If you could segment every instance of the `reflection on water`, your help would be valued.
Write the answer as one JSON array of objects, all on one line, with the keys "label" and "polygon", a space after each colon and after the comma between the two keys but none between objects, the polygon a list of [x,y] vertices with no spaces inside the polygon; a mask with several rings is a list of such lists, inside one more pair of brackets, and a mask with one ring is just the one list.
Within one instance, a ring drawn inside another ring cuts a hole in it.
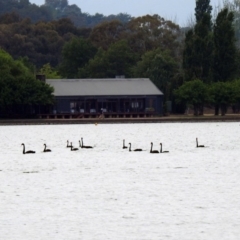
[{"label": "reflection on water", "polygon": [[[169,239],[200,240],[238,239],[240,235],[240,193],[239,189],[240,171],[239,157],[240,149],[240,127],[238,123],[187,123],[163,124],[117,124],[41,126],[0,126],[1,143],[0,158],[0,233],[1,239],[13,240],[18,239],[30,240],[35,239],[69,240],[82,239],[119,239],[150,240]],[[79,147],[79,140],[84,137],[84,144],[94,146],[94,149],[82,149],[72,153],[66,146],[68,140],[73,143],[73,147]],[[154,145],[154,149],[160,150],[160,141],[170,153],[166,154],[149,154],[151,141]],[[126,145],[131,141],[132,147],[143,148],[144,152],[130,152],[126,149],[122,149],[123,139],[127,140]],[[22,154],[22,143],[26,144],[26,150],[35,150],[36,154]],[[208,146],[208,148],[196,148],[196,136],[200,144]],[[53,151],[48,153],[43,153],[44,143]]]}]

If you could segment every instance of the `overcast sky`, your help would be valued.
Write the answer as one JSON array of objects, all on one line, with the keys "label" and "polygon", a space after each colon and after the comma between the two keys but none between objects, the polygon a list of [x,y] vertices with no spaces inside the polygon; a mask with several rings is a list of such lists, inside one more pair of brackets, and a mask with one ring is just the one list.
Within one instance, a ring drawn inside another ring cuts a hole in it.
[{"label": "overcast sky", "polygon": [[[129,14],[134,17],[141,16],[148,14],[152,15],[157,14],[167,19],[172,20],[182,26],[186,25],[190,18],[194,16],[195,0],[68,0],[69,5],[76,4],[81,10],[83,12],[93,15],[96,13],[100,13],[104,15],[116,14],[121,13],[125,13]],[[211,6],[215,7],[222,3],[224,0],[211,0]],[[46,2],[43,0],[30,0],[30,2],[35,4],[40,5],[44,4]]]}]

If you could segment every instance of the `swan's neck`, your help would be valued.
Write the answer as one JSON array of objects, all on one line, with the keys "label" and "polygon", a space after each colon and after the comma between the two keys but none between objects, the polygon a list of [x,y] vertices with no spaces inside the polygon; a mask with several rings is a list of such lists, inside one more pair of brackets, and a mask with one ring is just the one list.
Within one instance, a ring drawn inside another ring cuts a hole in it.
[{"label": "swan's neck", "polygon": [[198,148],[198,139],[196,139],[196,145]]},{"label": "swan's neck", "polygon": [[131,143],[129,143],[129,151],[131,151]]},{"label": "swan's neck", "polygon": [[23,154],[25,154],[25,145],[23,143]]},{"label": "swan's neck", "polygon": [[160,144],[160,153],[162,153],[162,144]]},{"label": "swan's neck", "polygon": [[151,142],[151,147],[150,152],[152,152],[152,150],[153,144]]}]

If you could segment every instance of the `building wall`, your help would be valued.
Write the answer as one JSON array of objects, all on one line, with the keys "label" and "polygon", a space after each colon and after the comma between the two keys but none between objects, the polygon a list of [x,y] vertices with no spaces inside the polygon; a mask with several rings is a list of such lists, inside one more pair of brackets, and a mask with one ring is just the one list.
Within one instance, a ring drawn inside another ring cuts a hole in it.
[{"label": "building wall", "polygon": [[[79,103],[81,103],[81,109],[85,109],[85,113],[89,113],[91,109],[91,111],[96,110],[96,113],[100,113],[102,109],[109,108],[105,111],[122,112],[152,112],[153,114],[162,115],[163,113],[163,96],[89,96],[85,97],[79,96],[74,97],[56,97],[56,103],[54,108],[55,112],[60,113],[67,113],[80,112],[80,108]],[[75,107],[74,102],[78,106],[76,109],[71,111],[71,107]],[[111,104],[111,101],[115,102]]]}]

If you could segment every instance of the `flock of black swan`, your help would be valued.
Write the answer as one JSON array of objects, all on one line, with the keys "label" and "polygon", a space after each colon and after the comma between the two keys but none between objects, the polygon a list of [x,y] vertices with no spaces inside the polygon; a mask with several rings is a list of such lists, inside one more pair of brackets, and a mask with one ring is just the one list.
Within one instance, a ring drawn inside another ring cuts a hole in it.
[{"label": "flock of black swan", "polygon": [[[153,144],[151,141],[150,153],[169,153],[169,151],[163,151],[162,148],[162,143],[160,143],[160,151],[157,150],[153,150]],[[143,150],[139,148],[132,150],[131,147],[131,143],[129,143],[129,148],[126,146],[125,145],[125,139],[123,139],[123,149],[129,149],[129,153],[130,152],[133,151],[138,152],[143,151]],[[81,142],[79,139],[79,146],[80,148],[93,149],[93,146],[87,146],[83,144],[83,138],[81,138]],[[20,144],[23,146],[23,154],[35,154],[36,152],[32,150],[25,151],[25,145],[24,143]],[[67,139],[67,148],[70,148],[71,151],[77,151],[80,149],[78,148],[73,147],[72,142],[69,146],[69,142]],[[196,147],[199,148],[203,148],[206,146],[202,145],[199,145],[198,142],[198,138],[196,138]],[[45,143],[44,146],[43,152],[51,152],[51,149],[47,149],[47,145]]]}]

